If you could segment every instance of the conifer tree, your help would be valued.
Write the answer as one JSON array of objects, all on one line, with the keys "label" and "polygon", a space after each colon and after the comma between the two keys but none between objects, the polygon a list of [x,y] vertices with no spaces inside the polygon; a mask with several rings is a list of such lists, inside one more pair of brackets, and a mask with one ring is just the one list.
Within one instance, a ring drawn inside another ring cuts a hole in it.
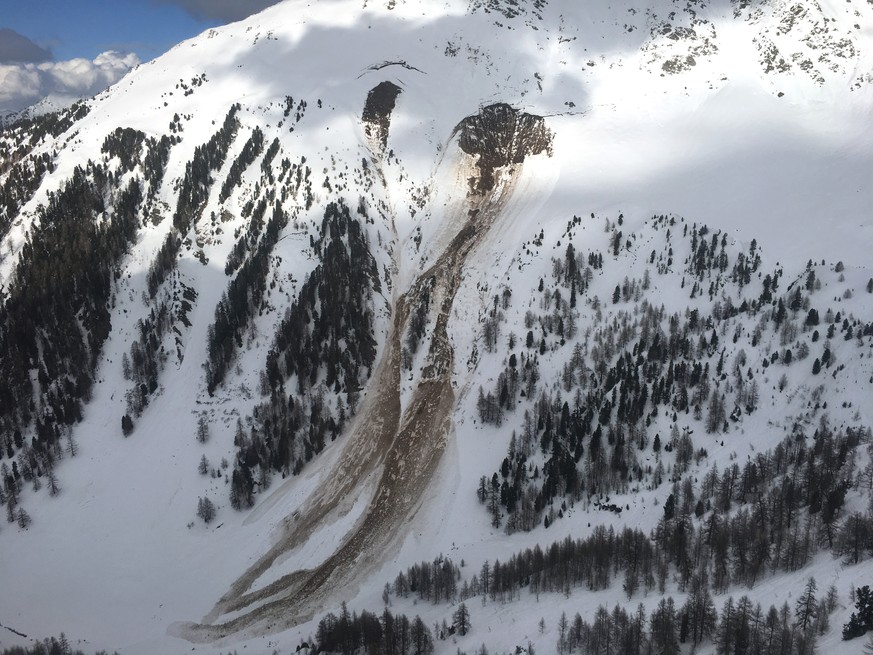
[{"label": "conifer tree", "polygon": [[18,509],[17,516],[17,520],[18,524],[21,529],[27,529],[30,525],[32,521],[30,516],[23,507]]},{"label": "conifer tree", "polygon": [[842,634],[844,640],[852,639],[862,635],[873,629],[873,594],[869,585],[865,585],[856,589],[855,594],[855,606],[856,610],[852,614],[848,623],[844,625]]},{"label": "conifer tree", "polygon": [[216,511],[213,502],[207,497],[198,498],[198,505],[197,516],[203,519],[206,524],[211,522],[215,516]]},{"label": "conifer tree", "polygon": [[466,605],[462,601],[453,615],[453,626],[458,634],[461,636],[465,636],[471,628],[470,621],[469,611]]},{"label": "conifer tree", "polygon": [[796,602],[795,607],[795,615],[796,623],[801,630],[806,631],[813,625],[819,613],[817,599],[815,594],[817,587],[814,577],[810,577],[808,580],[803,592]]},{"label": "conifer tree", "polygon": [[198,419],[196,435],[197,441],[201,443],[205,443],[209,438],[209,425],[208,420],[205,414],[201,414]]}]

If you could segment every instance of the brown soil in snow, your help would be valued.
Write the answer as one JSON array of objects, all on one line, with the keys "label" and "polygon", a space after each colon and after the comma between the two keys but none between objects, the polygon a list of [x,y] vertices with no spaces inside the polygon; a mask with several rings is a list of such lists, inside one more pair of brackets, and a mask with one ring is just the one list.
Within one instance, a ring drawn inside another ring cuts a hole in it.
[{"label": "brown soil in snow", "polygon": [[[455,397],[451,381],[455,354],[448,336],[448,322],[467,258],[500,215],[513,190],[522,163],[509,161],[503,184],[494,184],[493,177],[481,195],[471,195],[465,223],[435,264],[421,275],[408,292],[396,301],[392,328],[366,400],[361,405],[358,419],[335,469],[299,512],[286,519],[281,539],[233,584],[201,624],[174,624],[170,633],[193,642],[214,642],[229,637],[242,638],[280,632],[308,620],[344,595],[348,596],[401,545],[411,518],[415,516],[444,452],[453,428]],[[252,586],[283,555],[298,547],[326,523],[333,509],[362,490],[369,475],[380,475],[374,496],[353,529],[346,536],[337,550],[318,567],[289,574],[254,592]],[[425,368],[407,408],[401,414],[400,391],[400,350],[409,312],[406,298],[416,298],[422,285],[430,284],[438,309]]]}]

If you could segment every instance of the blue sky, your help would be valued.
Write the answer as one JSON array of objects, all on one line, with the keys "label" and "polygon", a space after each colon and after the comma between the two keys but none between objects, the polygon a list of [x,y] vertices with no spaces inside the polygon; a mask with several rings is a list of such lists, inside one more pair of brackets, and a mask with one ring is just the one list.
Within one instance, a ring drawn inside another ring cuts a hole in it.
[{"label": "blue sky", "polygon": [[179,42],[223,21],[214,17],[194,16],[179,5],[153,2],[149,0],[74,0],[40,0],[36,2],[9,2],[0,16],[0,27],[10,28],[51,52],[56,60],[66,60],[78,57],[92,59],[102,52],[109,50],[135,53],[144,61],[152,59]]},{"label": "blue sky", "polygon": [[159,56],[176,44],[209,28],[243,18],[277,2],[271,0],[4,0],[0,20],[0,121],[7,114],[24,109],[50,96],[55,106],[98,93],[121,78],[131,67]]}]

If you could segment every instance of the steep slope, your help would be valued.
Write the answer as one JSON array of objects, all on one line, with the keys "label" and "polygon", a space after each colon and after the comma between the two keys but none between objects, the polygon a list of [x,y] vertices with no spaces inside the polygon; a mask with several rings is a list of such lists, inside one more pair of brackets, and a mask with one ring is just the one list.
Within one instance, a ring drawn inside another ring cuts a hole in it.
[{"label": "steep slope", "polygon": [[[64,631],[97,647],[137,652],[246,645],[258,652],[308,639],[320,614],[347,600],[360,610],[381,607],[382,585],[411,563],[445,553],[472,566],[605,523],[655,529],[677,465],[698,483],[714,464],[720,470],[799,433],[811,442],[824,413],[835,430],[870,426],[870,304],[871,188],[871,9],[869,3],[647,2],[621,8],[540,2],[289,2],[182,44],[79,108],[0,132],[0,269],[4,355],[0,431],[5,509],[18,523],[3,529],[1,623],[24,633]],[[664,391],[668,365],[651,334],[687,340],[675,365],[707,367],[705,391]],[[694,463],[650,450],[655,436],[674,447],[672,432],[694,435]],[[510,649],[530,638],[549,651],[555,636],[537,636],[531,623],[493,637],[496,648]],[[810,308],[830,317],[827,349],[803,324]],[[816,565],[833,575],[843,597],[863,563],[843,574],[822,553]],[[865,488],[853,485],[839,520],[864,507]],[[473,620],[497,628],[519,613],[512,608]],[[772,589],[802,587],[803,572],[778,574]],[[194,513],[205,497],[217,513],[206,525]],[[603,436],[604,476],[590,453]],[[498,488],[476,500],[481,477]],[[447,611],[410,609],[436,622]],[[859,448],[852,465],[861,470],[869,457]],[[827,369],[813,383],[812,358]],[[753,377],[759,398],[748,404]]]},{"label": "steep slope", "polygon": [[[514,190],[517,169],[528,156],[548,153],[552,137],[542,120],[500,105],[486,108],[457,127],[460,147],[477,158],[478,174],[469,181],[475,193],[464,217],[454,219],[461,227],[444,252],[395,303],[394,324],[389,333],[376,380],[370,390],[374,398],[363,407],[344,451],[339,468],[327,474],[328,484],[322,486],[294,518],[293,531],[239,579],[209,618],[214,622],[224,614],[246,612],[231,621],[213,627],[195,626],[176,630],[180,636],[206,641],[244,630],[257,623],[267,624],[269,631],[281,631],[311,619],[338,590],[345,595],[366,579],[373,566],[397,548],[396,540],[421,505],[422,498],[441,459],[451,430],[455,399],[452,383],[454,353],[446,331],[465,263],[502,213]],[[363,477],[382,469],[374,497],[336,552],[313,571],[297,571],[250,595],[245,593],[279,556],[309,539],[327,513],[344,497],[359,492]],[[401,415],[400,408],[400,363],[401,337],[407,328],[410,302],[420,298],[425,289],[438,308],[423,370]],[[501,169],[508,178],[497,183],[494,169]]]}]

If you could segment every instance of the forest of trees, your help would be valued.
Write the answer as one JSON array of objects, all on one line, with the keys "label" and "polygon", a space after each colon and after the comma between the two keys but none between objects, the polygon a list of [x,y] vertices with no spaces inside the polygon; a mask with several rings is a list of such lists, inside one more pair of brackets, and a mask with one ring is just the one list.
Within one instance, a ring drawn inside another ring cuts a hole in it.
[{"label": "forest of trees", "polygon": [[823,600],[820,614],[816,603],[814,619],[806,604],[816,597],[809,595],[807,587],[793,610],[787,602],[778,608],[772,604],[767,611],[744,595],[736,600],[731,596],[725,601],[719,614],[707,590],[693,590],[685,604],[678,606],[672,597],[662,598],[649,615],[640,604],[634,613],[616,604],[612,611],[601,605],[589,622],[578,613],[571,619],[564,612],[557,622],[558,640],[556,647],[557,653],[621,653],[625,655],[644,655],[652,652],[667,655],[680,655],[686,643],[696,647],[702,643],[714,643],[717,655],[811,655],[816,652],[817,636],[827,630],[828,616],[835,607]]},{"label": "forest of trees", "polygon": [[239,128],[239,120],[236,115],[242,107],[235,103],[229,110],[221,127],[206,143],[195,148],[194,155],[187,165],[181,182],[176,209],[173,220],[174,226],[180,235],[186,235],[191,226],[197,222],[208,198],[213,181],[211,174],[221,169],[226,158],[228,150],[236,135]]},{"label": "forest of trees", "polygon": [[[65,453],[75,455],[78,449],[70,428],[82,417],[82,404],[90,399],[91,387],[103,344],[111,330],[110,317],[121,261],[136,238],[149,201],[162,181],[171,143],[166,139],[147,138],[141,131],[120,128],[105,137],[102,150],[106,157],[105,162],[75,168],[71,176],[36,209],[37,218],[27,233],[8,284],[0,293],[0,345],[5,353],[0,364],[0,450],[11,460],[11,467],[3,463],[0,503],[5,496],[8,518],[27,525],[29,518],[17,502],[22,483],[32,483],[36,490],[45,484],[53,496],[60,489],[53,465]],[[4,130],[0,138],[6,156],[10,137],[26,141],[11,155],[20,159],[9,167],[9,175],[0,190],[1,214],[10,219],[54,163],[47,152],[31,159],[21,158],[47,135],[59,136],[87,113],[87,106],[79,104],[67,111],[20,123]],[[146,388],[152,381],[149,363],[136,356],[126,365],[127,372]],[[164,321],[155,314],[148,319],[156,325]],[[5,187],[15,187],[14,193],[3,195]]]},{"label": "forest of trees", "polygon": [[[480,389],[477,407],[480,421],[500,426],[508,413],[518,414],[511,422],[519,426],[499,470],[484,479],[479,494],[495,526],[504,525],[509,533],[555,520],[554,501],[571,502],[625,492],[641,485],[658,486],[666,477],[657,449],[663,441],[665,452],[676,452],[672,478],[680,477],[692,461],[700,461],[707,453],[694,447],[691,430],[678,428],[679,420],[695,420],[706,433],[717,436],[760,408],[762,392],[755,373],[772,367],[809,366],[813,376],[833,366],[831,339],[857,340],[873,335],[873,323],[823,311],[823,336],[818,332],[819,314],[812,305],[818,287],[814,264],[810,261],[802,278],[777,295],[783,270],[761,275],[758,246],[753,240],[747,252],[738,252],[731,267],[726,234],[656,216],[652,226],[666,232],[665,251],[648,255],[647,262],[664,275],[678,264],[672,255],[678,248],[671,230],[680,231],[690,255],[684,265],[682,285],[692,299],[707,294],[713,306],[710,316],[695,308],[668,314],[664,306],[650,303],[646,296],[652,282],[647,269],[642,279],[626,279],[615,288],[613,320],[605,321],[599,298],[586,298],[586,311],[594,313],[594,324],[579,341],[576,305],[587,291],[595,270],[603,266],[603,254],[592,252],[586,256],[568,245],[563,258],[553,260],[552,287],[541,279],[537,291],[540,312],[526,311],[524,341],[511,332],[503,341],[504,365],[493,390]],[[495,296],[483,321],[482,336],[485,345],[494,344],[513,296],[505,291]],[[573,344],[557,379],[541,379],[540,358]],[[670,436],[650,433],[658,415],[672,416]],[[757,359],[767,329],[782,347]],[[626,247],[617,226],[612,226],[613,253]],[[657,467],[640,463],[653,452],[659,459]],[[733,303],[730,289],[741,295],[741,301]],[[729,358],[728,344],[737,353]],[[749,353],[738,345],[746,341]],[[734,324],[725,336],[727,323]]]},{"label": "forest of trees", "polygon": [[314,653],[340,653],[344,655],[353,655],[357,653],[366,653],[390,655],[430,655],[434,649],[432,632],[417,615],[412,621],[405,614],[394,615],[386,608],[379,617],[365,610],[361,614],[349,613],[344,602],[339,617],[331,612],[319,621],[315,642],[311,647]]},{"label": "forest of trees", "polygon": [[78,102],[67,109],[17,121],[4,126],[0,120],[0,175],[6,176],[0,187],[0,238],[5,236],[23,205],[33,197],[45,174],[54,170],[55,151],[34,154],[34,150],[48,137],[57,137],[69,130],[76,122],[88,114],[90,108],[86,103]]},{"label": "forest of trees", "polygon": [[[269,387],[274,390],[282,389],[287,379],[295,376],[297,393],[302,395],[318,380],[319,364],[323,361],[325,368],[324,386],[346,394],[356,392],[367,376],[375,358],[376,344],[373,334],[370,300],[373,293],[382,289],[366,235],[359,222],[351,217],[347,206],[332,202],[325,210],[320,239],[313,247],[321,262],[311,274],[277,331],[275,343],[268,356],[266,370]],[[345,340],[345,349],[340,348],[341,340]]]},{"label": "forest of trees", "polygon": [[117,157],[120,162],[119,174],[123,174],[134,170],[140,163],[139,153],[146,138],[145,134],[141,131],[130,128],[118,128],[105,138],[101,151],[109,158]]},{"label": "forest of trees", "polygon": [[215,319],[208,332],[208,358],[205,366],[206,370],[207,389],[210,394],[222,383],[237,348],[242,347],[242,339],[251,319],[262,306],[266,289],[271,255],[282,231],[288,223],[288,215],[277,203],[257,245],[240,267],[236,275],[230,282],[215,311]]},{"label": "forest of trees", "polygon": [[204,144],[196,147],[192,158],[187,164],[180,186],[176,209],[173,219],[173,225],[149,270],[147,278],[148,291],[151,298],[155,297],[160,287],[174,268],[184,240],[190,229],[199,219],[209,195],[213,182],[212,174],[223,166],[229,148],[239,128],[237,114],[241,108],[239,104],[235,104],[229,109],[221,128]]},{"label": "forest of trees", "polygon": [[167,355],[159,348],[163,337],[171,328],[174,321],[167,303],[162,303],[156,308],[152,308],[148,316],[138,320],[135,326],[137,337],[131,344],[129,354],[124,352],[122,360],[122,370],[124,379],[134,381],[134,388],[128,393],[127,414],[137,418],[148,404],[149,397],[157,388],[159,374]]},{"label": "forest of trees", "polygon": [[[75,444],[69,427],[81,420],[83,403],[88,401],[100,352],[110,330],[109,307],[116,267],[138,230],[138,210],[142,197],[139,183],[133,179],[123,190],[112,190],[103,168],[96,166],[86,170],[78,168],[60,192],[50,195],[46,206],[40,208],[40,219],[21,251],[11,283],[0,304],[0,346],[5,354],[0,362],[0,433],[4,442],[2,452],[11,459],[20,450],[20,458],[12,463],[11,470],[2,463],[3,485],[8,519],[28,523],[16,509],[22,482],[32,482],[37,491],[44,477],[53,496],[59,489],[53,467],[65,447],[75,456]],[[112,217],[101,222],[95,220],[105,212],[104,200],[106,193],[114,196]],[[32,427],[34,438],[29,443],[21,436]],[[30,374],[33,367],[39,371],[35,381]]]},{"label": "forest of trees", "polygon": [[[128,406],[127,411],[128,420],[139,415],[148,404],[150,395],[156,391],[160,373],[167,358],[163,343],[164,335],[173,332],[180,334],[180,326],[189,327],[188,315],[197,299],[197,291],[174,277],[172,287],[159,296],[160,291],[176,269],[178,257],[189,230],[199,219],[213,184],[212,174],[222,167],[239,127],[238,113],[241,105],[235,103],[229,110],[221,127],[206,143],[196,148],[181,183],[174,222],[148,271],[147,280],[148,295],[151,301],[149,316],[137,323],[138,339],[134,341],[123,365],[126,379],[131,379],[135,384],[127,393]],[[263,148],[263,135],[257,128],[234,163],[223,188],[229,192],[239,183],[240,175]],[[180,137],[162,137],[159,142],[151,140],[149,152],[157,154],[145,160],[146,177],[153,176],[152,188],[159,184],[171,145]],[[112,154],[143,138],[132,132],[118,130],[108,137],[104,150]],[[176,353],[179,362],[183,357],[181,339],[176,338]]]},{"label": "forest of trees", "polygon": [[4,162],[21,158],[31,151],[49,137],[57,137],[65,133],[78,121],[87,116],[90,111],[90,107],[86,101],[77,101],[68,108],[55,112],[51,112],[21,119],[6,124],[0,123],[0,140],[3,144],[0,154]]},{"label": "forest of trees", "polygon": [[[40,641],[36,641],[31,645],[24,647],[16,646],[4,648],[0,653],[0,655],[89,655],[92,651],[83,651],[72,646],[63,632],[58,638],[52,637]],[[95,652],[95,655],[108,655],[107,651],[102,650]],[[115,651],[112,655],[119,655]]]},{"label": "forest of trees", "polygon": [[[105,211],[104,200],[108,185],[104,169],[96,166],[86,170],[77,168],[63,189],[50,197],[20,254],[13,278],[0,308],[0,346],[5,354],[0,365],[0,422],[7,439],[18,429],[25,429],[34,420],[39,441],[50,443],[58,438],[58,427],[75,423],[81,417],[81,402],[87,400],[101,347],[110,331],[108,305],[112,292],[113,272],[138,230],[137,211],[142,198],[139,184],[135,180],[122,190],[114,192],[114,210],[111,219],[99,222],[95,219]],[[35,366],[39,370],[36,393],[29,369]]]},{"label": "forest of trees", "polygon": [[[183,298],[170,302],[164,299],[154,304],[146,317],[137,321],[136,328],[137,337],[131,345],[129,353],[123,355],[122,366],[124,379],[134,381],[134,386],[126,392],[126,413],[122,420],[122,432],[126,437],[133,432],[133,419],[140,416],[158,385],[158,377],[168,355],[160,347],[164,334],[170,332],[179,316],[187,313],[185,306],[190,310],[190,304],[197,296],[192,289],[187,288],[182,291]],[[148,189],[148,194],[141,211],[141,216],[148,217],[151,213],[150,204],[161,185],[172,145],[176,142],[174,137],[163,136],[159,139],[146,136],[143,132],[129,128],[119,128],[107,135],[101,151],[109,158],[118,158],[120,166],[116,171],[116,177],[141,167]]]},{"label": "forest of trees", "polygon": [[219,196],[219,202],[224,203],[230,196],[234,188],[238,186],[241,182],[242,173],[246,170],[263,151],[264,145],[264,137],[263,133],[259,127],[255,127],[240,153],[231,166],[227,176],[221,188]]},{"label": "forest of trees", "polygon": [[[148,183],[147,200],[153,200],[162,182],[171,149],[176,142],[175,138],[164,135],[159,139],[151,137],[140,131],[129,128],[118,128],[105,138],[101,151],[106,157],[106,164],[113,158],[117,158],[120,164],[116,172],[117,177],[141,167],[144,180]],[[146,207],[145,216],[150,213]]]},{"label": "forest of trees", "polygon": [[[851,567],[873,556],[873,510],[846,499],[873,491],[873,434],[868,426],[829,423],[824,392],[842,369],[838,347],[869,346],[873,327],[820,293],[822,275],[843,275],[843,264],[810,263],[793,277],[779,266],[767,272],[756,242],[734,247],[727,233],[664,216],[650,222],[664,248],[638,253],[646,271],[610,281],[602,299],[590,291],[606,266],[637,247],[621,218],[607,225],[608,247],[577,252],[570,235],[582,222],[574,216],[551,270],[528,289],[505,286],[487,291],[476,345],[499,364],[492,379],[478,388],[475,419],[510,442],[481,477],[475,492],[492,526],[511,533],[549,527],[577,508],[622,515],[616,495],[648,490],[659,519],[651,532],[595,526],[587,534],[484,563],[471,577],[446,556],[411,566],[386,587],[386,596],[460,605],[444,628],[389,612],[328,614],[318,625],[317,652],[431,653],[436,640],[472,631],[465,599],[508,603],[526,594],[605,590],[619,583],[629,602],[651,592],[665,596],[653,610],[600,607],[592,617],[560,616],[558,652],[679,653],[683,644],[714,643],[718,653],[811,653],[835,606],[835,589],[821,593],[811,577],[792,605],[764,609],[744,595],[716,607],[713,596],[756,586],[767,576],[801,571],[823,550]],[[175,116],[171,136],[156,138],[127,127],[106,135],[98,161],[79,168],[38,210],[0,300],[0,458],[0,493],[8,522],[26,531],[32,519],[18,501],[26,485],[60,494],[56,462],[78,450],[70,427],[81,420],[107,336],[121,261],[153,207],[183,121]],[[375,363],[374,299],[381,282],[364,224],[339,200],[326,205],[319,233],[309,236],[310,255],[318,262],[279,321],[261,376],[262,400],[236,428],[229,503],[236,509],[251,506],[274,474],[295,475],[344,430]],[[169,335],[185,324],[198,293],[182,281],[177,262],[212,195],[225,204],[261,155],[260,179],[245,191],[235,243],[224,266],[228,281],[207,333],[206,390],[220,393],[257,315],[265,310],[281,234],[299,215],[286,209],[288,196],[304,191],[302,207],[315,203],[307,161],[282,159],[276,188],[272,163],[282,149],[256,126],[232,163],[224,167],[241,126],[236,103],[211,138],[195,150],[180,181],[173,223],[148,272],[146,308],[119,363],[131,384],[120,432],[127,436],[158,387]],[[32,153],[44,137],[66,131],[88,108],[81,104],[71,111],[4,129],[0,138],[0,237],[55,164],[53,152]],[[801,370],[810,381],[803,420],[785,415],[781,442],[706,464],[708,452],[764,407],[788,397],[788,374]],[[433,289],[421,285],[403,338],[402,363],[409,370],[428,328]],[[855,612],[842,631],[847,640],[873,630],[873,595],[865,585],[856,591]],[[674,275],[687,306],[666,308],[652,288],[668,274]],[[197,515],[207,524],[216,517],[216,505],[205,495],[197,501]],[[49,640],[25,652],[71,652],[60,640]],[[526,247],[527,256],[538,256],[545,239],[542,229]],[[687,597],[683,605],[664,595],[673,584]],[[197,438],[207,440],[205,413]],[[227,168],[220,188],[212,177]],[[198,472],[210,471],[205,453]]]},{"label": "forest of trees", "polygon": [[48,153],[29,156],[12,164],[3,182],[0,186],[0,238],[6,235],[14,219],[18,216],[20,208],[32,197],[46,173],[54,170],[53,157]]},{"label": "forest of trees", "polygon": [[[484,601],[504,603],[521,598],[522,589],[535,596],[552,591],[572,599],[571,590],[581,586],[592,592],[607,589],[621,576],[629,598],[636,592],[630,576],[643,576],[647,589],[660,587],[661,600],[649,614],[641,603],[634,611],[617,604],[613,610],[601,605],[588,620],[577,612],[571,619],[565,611],[556,622],[557,652],[644,654],[653,652],[679,654],[687,643],[695,650],[700,644],[713,643],[718,655],[810,655],[815,652],[817,638],[830,629],[830,617],[840,602],[835,586],[820,592],[814,578],[809,577],[790,605],[763,607],[746,596],[727,596],[718,612],[707,572],[704,567],[687,582],[685,602],[680,605],[664,593],[663,571],[673,566],[657,543],[638,530],[625,527],[620,533],[598,525],[589,537],[556,542],[543,549],[538,546],[520,552],[505,561],[484,562],[478,573],[467,579],[451,560],[442,556],[413,566],[398,575],[393,584],[386,584],[383,596],[387,608],[392,595],[404,599],[412,595],[435,604],[459,602],[449,624],[435,625],[433,635],[441,640],[451,635],[465,636],[471,629],[472,619],[464,600],[480,595]],[[315,652],[393,652],[381,641],[387,614],[381,620],[368,612],[349,616],[344,607],[344,621],[330,614],[320,625]],[[856,636],[873,627],[869,586],[856,590],[858,611],[843,631]]]},{"label": "forest of trees", "polygon": [[[562,584],[587,584],[590,589],[608,588],[610,572],[624,568],[623,588],[630,599],[641,588],[663,590],[668,574],[673,571],[682,590],[697,576],[705,576],[716,593],[725,593],[731,585],[752,586],[768,573],[800,571],[820,549],[830,550],[850,565],[873,555],[873,512],[843,514],[843,500],[850,485],[873,485],[873,464],[855,472],[852,467],[855,451],[862,442],[872,448],[870,429],[851,429],[835,435],[824,423],[817,431],[811,448],[801,438],[788,436],[775,448],[747,461],[743,467],[735,463],[721,472],[713,465],[696,491],[690,479],[675,482],[663,505],[663,515],[651,536],[626,531],[617,535],[598,527],[587,542],[593,550],[619,559],[574,568],[562,568]],[[500,565],[507,580],[495,576],[489,586],[491,593],[510,597],[521,581],[529,581],[533,589],[556,590],[553,581],[540,570],[545,564],[531,566],[530,562],[545,562],[542,555],[532,551],[519,562],[513,560]],[[625,541],[633,536],[634,544],[626,558]],[[562,559],[561,545],[555,544],[554,557]],[[565,549],[574,554],[589,552],[570,548]]]},{"label": "forest of trees", "polygon": [[[873,629],[873,593],[868,585],[865,585],[855,590],[855,610],[851,615],[849,620],[843,627],[842,635],[844,640],[848,640],[856,638],[865,634]],[[873,650],[872,647],[867,650]]]},{"label": "forest of trees", "polygon": [[[675,571],[672,554],[664,551],[656,538],[651,539],[637,529],[624,528],[620,533],[597,525],[589,537],[556,542],[543,549],[538,546],[520,552],[505,561],[484,562],[478,573],[467,579],[450,559],[440,556],[432,562],[422,562],[398,574],[393,584],[386,584],[383,598],[388,605],[392,594],[405,599],[411,594],[435,604],[461,601],[448,633],[466,634],[471,619],[463,601],[476,596],[503,604],[520,598],[523,590],[534,596],[553,591],[570,599],[572,590],[580,586],[592,591],[609,589],[620,576],[629,599],[635,594],[641,579],[647,593],[657,586],[662,598],[649,616],[641,603],[634,612],[617,605],[612,611],[602,605],[588,621],[578,613],[571,619],[564,612],[557,623],[558,653],[680,653],[683,644],[714,643],[718,655],[814,654],[817,637],[831,629],[830,617],[840,602],[835,586],[820,592],[814,578],[808,578],[791,603],[765,610],[746,596],[724,600],[721,612],[717,611],[706,565],[686,582],[680,581],[680,590],[688,592],[684,605],[676,605],[672,597],[663,595],[667,569]],[[854,638],[873,628],[873,597],[867,585],[854,591],[857,610],[843,630],[844,639]],[[443,639],[447,631],[435,628],[435,633]]]},{"label": "forest of trees", "polygon": [[236,508],[252,504],[255,485],[268,486],[270,473],[295,474],[341,432],[348,416],[354,414],[359,390],[371,374],[376,352],[376,342],[373,332],[372,297],[381,287],[373,256],[370,251],[366,233],[343,203],[330,203],[325,210],[320,238],[311,245],[321,261],[303,285],[280,325],[269,353],[262,388],[268,399],[254,409],[254,427],[247,433],[239,426],[234,443],[238,450],[231,483],[231,503]]}]

